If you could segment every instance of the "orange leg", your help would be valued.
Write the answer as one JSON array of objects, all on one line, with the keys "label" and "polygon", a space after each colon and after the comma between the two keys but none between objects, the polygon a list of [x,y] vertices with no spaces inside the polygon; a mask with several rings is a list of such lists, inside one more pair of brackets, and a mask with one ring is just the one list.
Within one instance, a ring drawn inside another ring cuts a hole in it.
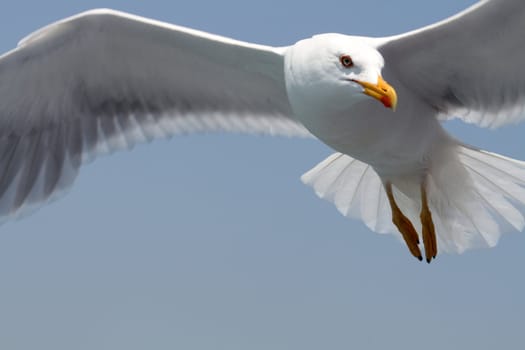
[{"label": "orange leg", "polygon": [[418,246],[419,242],[418,234],[417,233],[409,219],[403,214],[395,201],[392,189],[392,186],[390,182],[385,183],[385,188],[387,195],[392,211],[392,220],[402,235],[407,245],[409,250],[414,257],[421,261],[422,259],[422,255],[420,250]]},{"label": "orange leg", "polygon": [[438,251],[437,248],[437,243],[434,225],[432,218],[432,215],[429,208],[426,190],[425,183],[421,183],[421,200],[422,206],[420,216],[421,221],[422,225],[422,233],[424,246],[425,250],[426,260],[429,264],[433,258],[435,259]]}]

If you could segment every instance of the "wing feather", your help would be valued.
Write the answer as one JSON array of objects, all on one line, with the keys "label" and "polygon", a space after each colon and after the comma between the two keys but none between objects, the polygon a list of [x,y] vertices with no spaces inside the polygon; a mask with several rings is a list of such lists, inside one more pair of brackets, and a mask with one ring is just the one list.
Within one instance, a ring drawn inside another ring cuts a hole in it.
[{"label": "wing feather", "polygon": [[495,127],[525,119],[525,71],[522,66],[525,61],[525,3],[521,0],[486,0],[478,3],[466,10],[448,19],[412,32],[384,39],[379,49],[385,59],[385,75],[393,76],[409,89],[413,94],[431,105],[440,113],[442,118],[458,117],[469,123],[474,123],[484,127]]},{"label": "wing feather", "polygon": [[225,131],[259,133],[296,136],[309,136],[308,132],[293,118],[285,90],[283,66],[283,49],[247,43],[110,10],[93,10],[52,24],[23,39],[17,48],[0,57],[0,215],[19,214],[22,210],[43,201],[72,183],[82,162],[93,160],[97,155],[131,147],[137,143],[189,132]]}]

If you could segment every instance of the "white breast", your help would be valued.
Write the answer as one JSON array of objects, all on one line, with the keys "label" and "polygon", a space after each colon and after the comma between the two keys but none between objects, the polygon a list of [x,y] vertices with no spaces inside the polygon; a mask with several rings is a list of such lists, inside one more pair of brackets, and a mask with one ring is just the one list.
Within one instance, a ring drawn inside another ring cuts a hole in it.
[{"label": "white breast", "polygon": [[349,155],[371,165],[380,173],[391,174],[401,171],[408,172],[416,171],[425,167],[430,154],[436,143],[448,142],[449,138],[428,106],[408,97],[402,100],[408,95],[398,88],[399,102],[396,112],[386,108],[377,101],[364,95],[352,101],[352,94],[342,95],[338,89],[332,96],[326,96],[331,90],[319,91],[315,98],[304,92],[316,86],[305,87],[291,74],[286,74],[286,86],[291,106],[298,119],[303,123],[310,132],[329,146],[338,151]]}]

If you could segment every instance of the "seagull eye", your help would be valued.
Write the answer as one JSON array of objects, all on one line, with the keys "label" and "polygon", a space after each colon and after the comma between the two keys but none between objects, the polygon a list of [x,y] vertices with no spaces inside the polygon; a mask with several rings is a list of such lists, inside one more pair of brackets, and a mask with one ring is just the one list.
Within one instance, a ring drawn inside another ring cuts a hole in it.
[{"label": "seagull eye", "polygon": [[354,65],[353,62],[352,58],[348,55],[343,55],[341,56],[340,57],[340,61],[342,65],[346,68],[349,68],[353,66]]}]

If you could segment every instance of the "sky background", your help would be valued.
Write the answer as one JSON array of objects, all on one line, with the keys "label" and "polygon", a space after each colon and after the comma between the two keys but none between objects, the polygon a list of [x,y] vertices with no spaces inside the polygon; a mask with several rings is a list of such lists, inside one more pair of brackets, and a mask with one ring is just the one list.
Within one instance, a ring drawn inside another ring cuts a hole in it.
[{"label": "sky background", "polygon": [[[177,137],[106,157],[84,167],[69,194],[28,217],[0,226],[0,349],[12,350],[199,349],[302,349],[522,349],[525,343],[525,234],[506,234],[495,249],[470,251],[462,255],[440,255],[432,264],[418,263],[394,237],[374,234],[361,223],[342,217],[332,204],[320,200],[298,178],[332,152],[318,141],[267,137],[218,134]],[[25,1],[3,3],[0,15],[0,49],[7,52],[24,36],[46,24],[89,8],[109,7],[252,42],[278,46],[290,44],[317,33],[328,32],[381,36],[403,32],[442,19],[475,2],[471,0],[411,1],[406,0],[253,2],[243,1]],[[453,122],[446,128],[466,142],[519,159],[525,159],[525,124],[489,131]]]}]

